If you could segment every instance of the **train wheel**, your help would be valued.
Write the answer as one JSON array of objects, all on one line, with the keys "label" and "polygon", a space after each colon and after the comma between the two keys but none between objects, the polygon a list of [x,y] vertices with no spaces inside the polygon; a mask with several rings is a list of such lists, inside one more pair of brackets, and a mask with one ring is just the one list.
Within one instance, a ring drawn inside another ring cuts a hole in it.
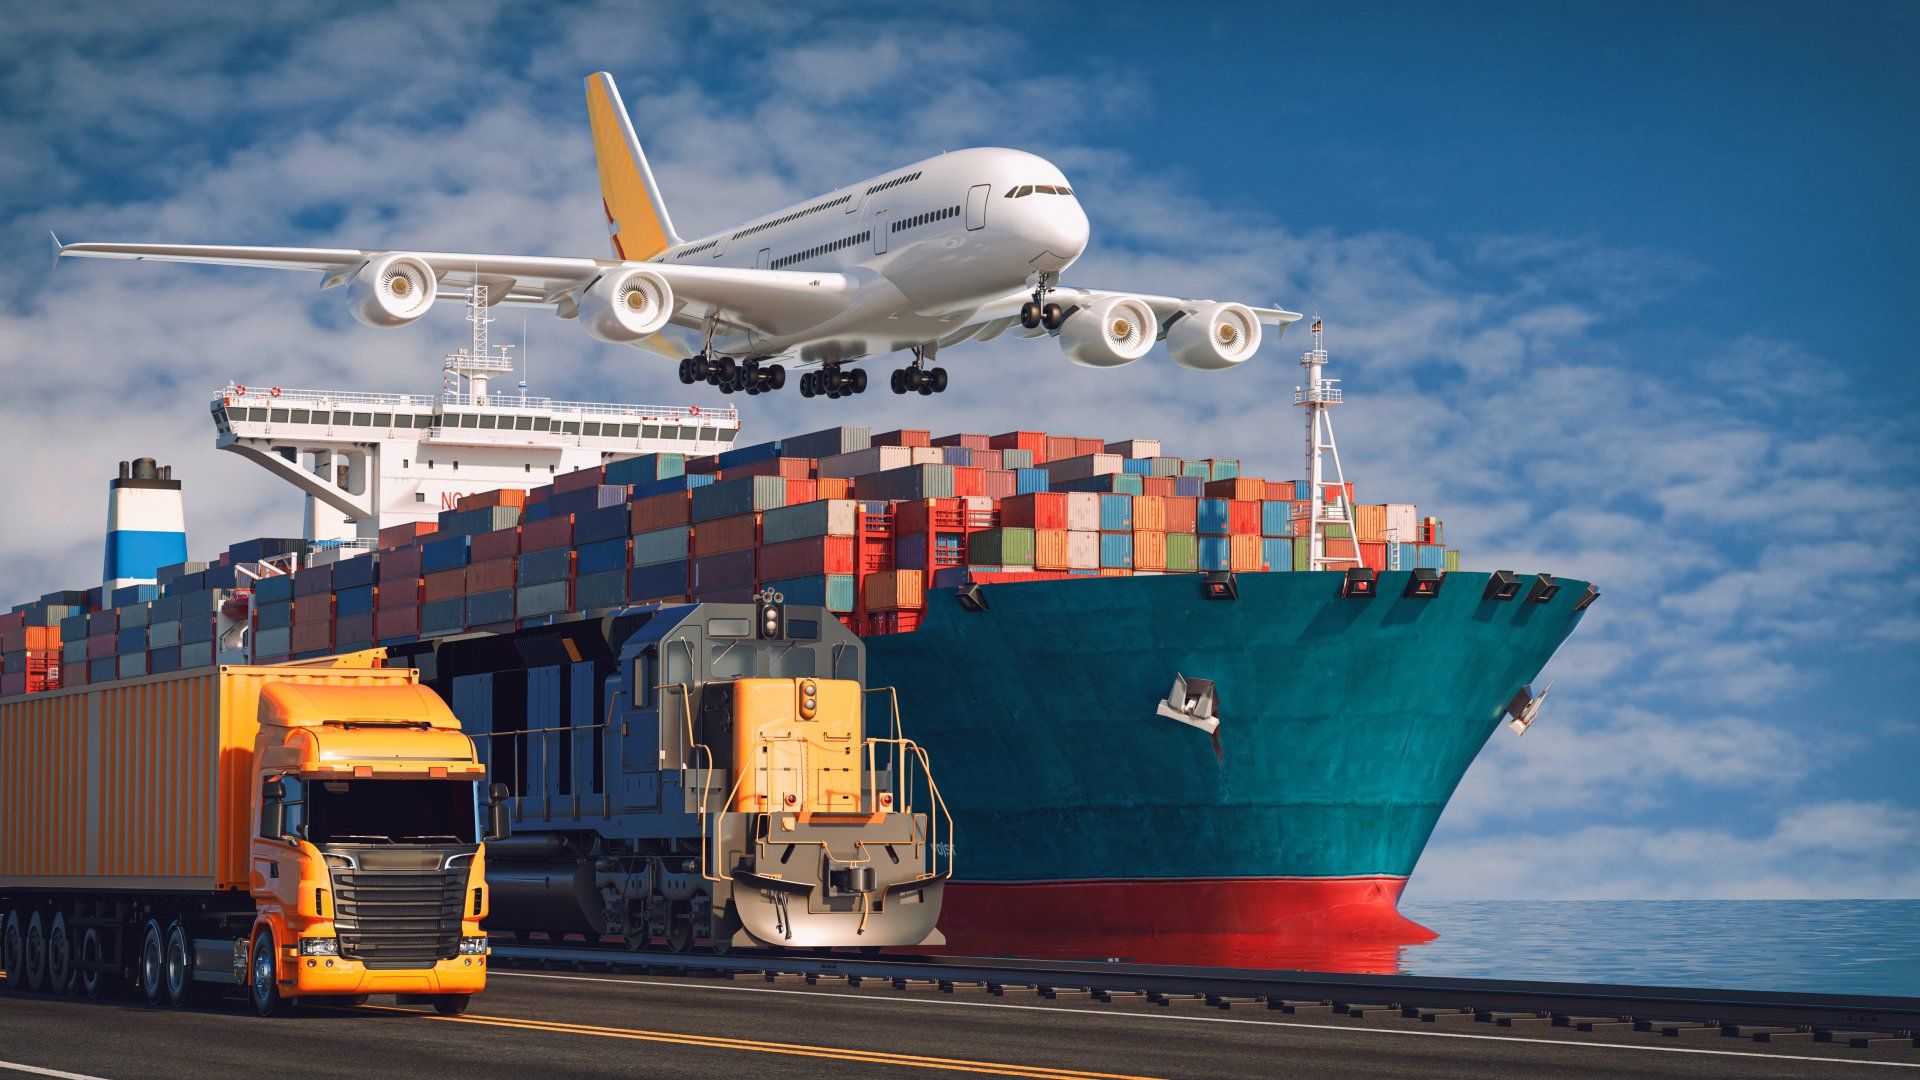
[{"label": "train wheel", "polygon": [[19,910],[15,908],[7,911],[4,920],[0,922],[0,970],[4,970],[6,986],[16,990],[25,989],[25,931]]},{"label": "train wheel", "polygon": [[157,1007],[166,1000],[165,983],[165,935],[163,927],[157,919],[150,919],[145,925],[142,935],[139,957],[138,977],[140,988],[148,1005]]},{"label": "train wheel", "polygon": [[467,1009],[471,999],[470,995],[435,995],[432,999],[432,1004],[436,1013],[443,1016],[458,1016],[464,1013]]},{"label": "train wheel", "polygon": [[74,994],[77,989],[77,980],[73,962],[75,958],[75,946],[67,913],[58,910],[53,916],[49,932],[47,948],[48,987],[50,992],[58,994]]},{"label": "train wheel", "polygon": [[637,952],[645,950],[650,944],[650,936],[642,929],[641,931],[626,934],[623,939],[626,946],[630,951]]},{"label": "train wheel", "polygon": [[279,992],[277,984],[277,970],[273,937],[270,929],[262,929],[255,937],[252,945],[250,998],[256,1012],[265,1018],[282,1014],[287,1010],[288,1002]]},{"label": "train wheel", "polygon": [[671,911],[667,933],[666,942],[669,951],[676,954],[684,954],[691,949],[694,938],[694,930],[690,906],[683,902],[676,902]]},{"label": "train wheel", "polygon": [[41,910],[34,910],[27,920],[25,944],[25,961],[26,987],[29,991],[37,993],[45,990],[47,985],[47,914]]},{"label": "train wheel", "polygon": [[[106,960],[106,932],[103,928],[90,926],[81,932],[76,954],[80,961],[91,964]],[[88,999],[96,999],[115,988],[117,978],[105,972],[88,969],[77,972],[80,990]]]}]

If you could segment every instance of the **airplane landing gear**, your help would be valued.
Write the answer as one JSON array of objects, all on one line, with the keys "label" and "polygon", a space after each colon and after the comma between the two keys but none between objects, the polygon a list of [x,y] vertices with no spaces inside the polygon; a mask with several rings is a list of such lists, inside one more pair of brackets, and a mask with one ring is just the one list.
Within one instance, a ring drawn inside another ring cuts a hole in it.
[{"label": "airplane landing gear", "polygon": [[800,388],[803,397],[825,396],[831,399],[863,393],[868,387],[868,375],[864,369],[856,369],[850,372],[841,372],[839,364],[824,364],[821,369],[801,376]]},{"label": "airplane landing gear", "polygon": [[1059,304],[1048,301],[1056,275],[1050,272],[1039,274],[1032,300],[1022,305],[1019,314],[1019,321],[1023,327],[1030,330],[1043,327],[1049,331],[1058,330],[1067,314]]},{"label": "airplane landing gear", "polygon": [[948,385],[948,374],[944,368],[928,366],[935,353],[935,344],[913,347],[914,361],[906,367],[895,371],[890,378],[890,389],[897,394],[918,393],[925,395],[944,392]]}]

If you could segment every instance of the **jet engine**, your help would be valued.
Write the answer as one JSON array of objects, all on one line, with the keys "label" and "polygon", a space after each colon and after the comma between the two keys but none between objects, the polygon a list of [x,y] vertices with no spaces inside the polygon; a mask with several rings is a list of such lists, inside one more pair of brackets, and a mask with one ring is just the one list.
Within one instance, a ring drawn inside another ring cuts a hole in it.
[{"label": "jet engine", "polygon": [[1105,368],[1121,366],[1139,359],[1150,350],[1157,336],[1158,323],[1150,307],[1137,297],[1113,296],[1094,301],[1072,312],[1061,325],[1058,332],[1063,350],[1073,363],[1083,366]]},{"label": "jet engine", "polygon": [[1175,364],[1193,370],[1222,370],[1233,367],[1250,358],[1258,349],[1262,339],[1261,323],[1252,309],[1239,303],[1213,302],[1185,312],[1171,322],[1166,337],[1169,352]]},{"label": "jet engine", "polygon": [[586,289],[579,299],[579,316],[585,329],[597,339],[613,343],[631,343],[651,336],[666,325],[673,311],[673,292],[667,281],[655,272],[640,268],[630,268],[605,274]]},{"label": "jet engine", "polygon": [[410,323],[426,313],[436,300],[438,281],[430,266],[417,256],[400,253],[388,253],[373,258],[356,273],[349,286],[349,298],[352,314],[360,323],[377,328],[394,328]]}]

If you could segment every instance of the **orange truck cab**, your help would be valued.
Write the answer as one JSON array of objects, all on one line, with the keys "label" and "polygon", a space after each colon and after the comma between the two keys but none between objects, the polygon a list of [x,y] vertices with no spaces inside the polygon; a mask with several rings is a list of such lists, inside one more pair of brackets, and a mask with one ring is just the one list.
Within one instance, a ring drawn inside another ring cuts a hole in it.
[{"label": "orange truck cab", "polygon": [[155,1004],[183,1005],[224,988],[242,988],[264,1016],[297,999],[359,1000],[379,992],[427,1000],[443,1013],[459,1013],[486,980],[484,840],[504,833],[504,809],[486,788],[484,768],[451,710],[408,669],[382,668],[383,650],[270,667],[229,666],[0,700],[0,790],[20,793],[17,811],[0,820],[0,952],[8,984],[39,991],[97,994],[128,984]]}]

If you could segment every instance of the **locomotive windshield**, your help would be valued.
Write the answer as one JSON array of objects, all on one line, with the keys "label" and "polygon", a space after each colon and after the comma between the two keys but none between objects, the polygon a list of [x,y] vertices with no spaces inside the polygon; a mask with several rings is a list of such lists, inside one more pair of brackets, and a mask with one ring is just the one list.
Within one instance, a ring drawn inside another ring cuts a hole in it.
[{"label": "locomotive windshield", "polygon": [[464,780],[421,780],[359,779],[351,780],[309,780],[305,782],[306,839],[313,844],[475,844],[478,840],[477,783]]}]

